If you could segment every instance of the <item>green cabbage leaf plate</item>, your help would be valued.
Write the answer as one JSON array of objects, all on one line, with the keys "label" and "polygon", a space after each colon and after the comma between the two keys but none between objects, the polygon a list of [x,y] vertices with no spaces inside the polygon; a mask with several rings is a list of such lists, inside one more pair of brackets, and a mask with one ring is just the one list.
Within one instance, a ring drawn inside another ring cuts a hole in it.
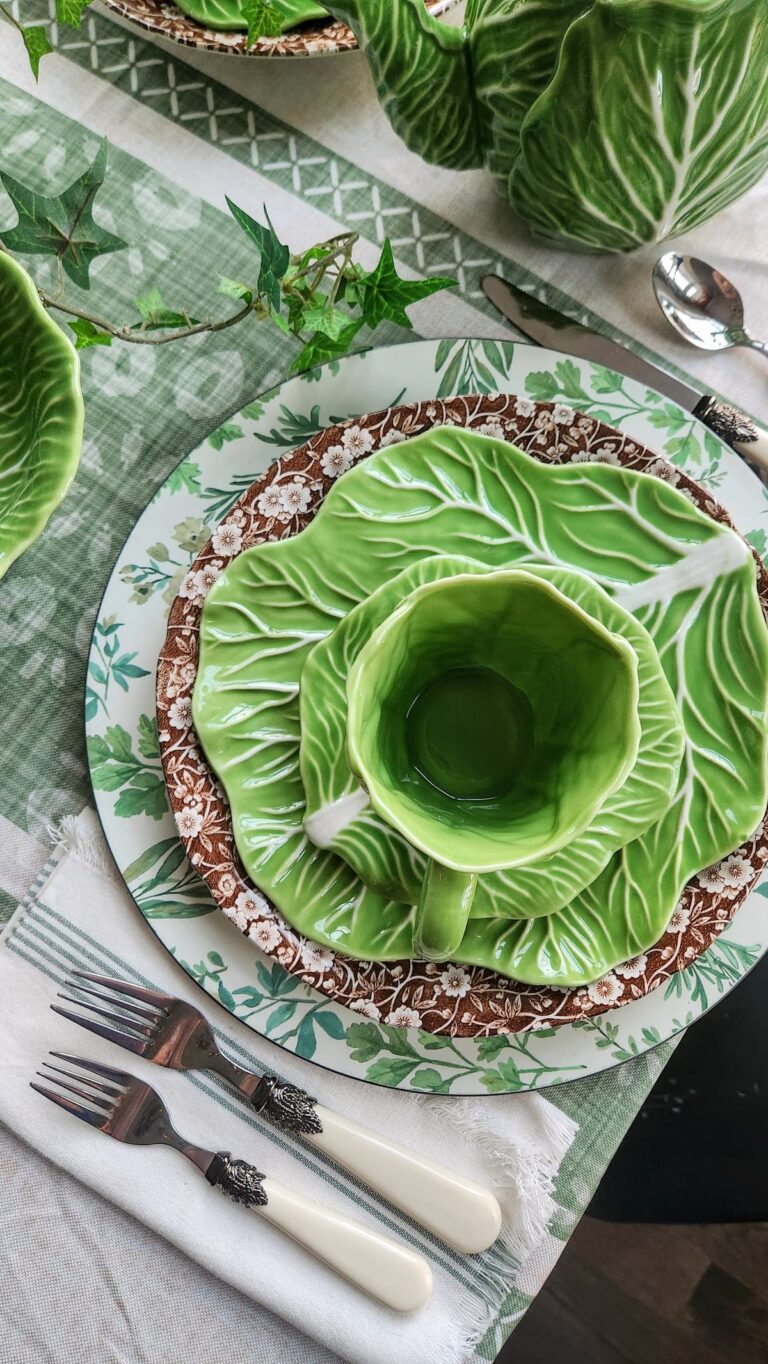
[{"label": "green cabbage leaf plate", "polygon": [[204,750],[229,799],[236,843],[248,875],[305,936],[353,956],[381,961],[412,956],[413,908],[366,887],[340,856],[314,847],[303,830],[306,807],[300,768],[300,679],[310,652],[356,604],[399,573],[435,553],[468,556],[491,568],[524,563],[588,576],[644,626],[655,645],[685,727],[685,742],[677,785],[666,812],[645,833],[614,853],[596,879],[558,912],[528,920],[473,918],[456,956],[460,962],[487,966],[521,982],[567,986],[588,983],[650,946],[664,932],[686,880],[736,847],[754,830],[766,805],[768,637],[757,594],[754,560],[740,536],[701,513],[683,494],[652,475],[604,464],[545,465],[500,440],[454,427],[437,429],[374,454],[337,481],[312,523],[294,538],[257,545],[236,557],[215,581],[203,608],[193,717]]}]

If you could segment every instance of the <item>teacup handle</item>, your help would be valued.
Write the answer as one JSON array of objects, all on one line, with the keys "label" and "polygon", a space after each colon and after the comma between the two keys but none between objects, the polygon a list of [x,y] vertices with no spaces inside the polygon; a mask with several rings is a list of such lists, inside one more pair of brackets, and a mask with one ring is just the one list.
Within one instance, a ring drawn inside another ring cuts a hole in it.
[{"label": "teacup handle", "polygon": [[477,884],[477,874],[450,869],[435,860],[430,860],[424,878],[417,907],[414,935],[414,949],[419,957],[427,960],[440,961],[451,959],[464,935]]}]

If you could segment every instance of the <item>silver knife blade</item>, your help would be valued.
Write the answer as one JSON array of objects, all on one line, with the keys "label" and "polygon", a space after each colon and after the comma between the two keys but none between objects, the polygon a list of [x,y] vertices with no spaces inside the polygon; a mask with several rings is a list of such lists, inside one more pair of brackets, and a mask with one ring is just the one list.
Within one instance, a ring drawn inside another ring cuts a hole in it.
[{"label": "silver knife blade", "polygon": [[482,279],[483,291],[496,308],[522,333],[542,346],[602,365],[658,391],[692,413],[701,400],[701,394],[660,368],[611,339],[584,326],[548,307],[531,295],[497,276],[489,275]]}]

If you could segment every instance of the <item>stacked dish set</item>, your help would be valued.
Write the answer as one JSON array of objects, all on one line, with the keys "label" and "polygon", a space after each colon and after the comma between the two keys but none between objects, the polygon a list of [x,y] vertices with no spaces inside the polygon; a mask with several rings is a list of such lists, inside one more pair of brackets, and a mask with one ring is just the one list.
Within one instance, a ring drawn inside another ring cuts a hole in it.
[{"label": "stacked dish set", "polygon": [[[592,419],[545,403],[498,395],[392,408],[328,430],[277,463],[241,497],[201,552],[174,603],[158,675],[158,730],[168,789],[187,851],[225,913],[237,921],[238,895],[258,891],[268,931],[255,939],[282,965],[364,1015],[377,1018],[386,997],[390,1020],[461,1038],[506,1033],[541,1024],[599,1013],[616,1001],[599,986],[616,967],[643,995],[708,947],[741,902],[735,895],[695,931],[683,957],[673,957],[668,930],[690,880],[749,840],[742,897],[760,872],[760,828],[766,804],[768,664],[764,569],[712,498],[646,450]],[[275,517],[283,486],[298,489],[294,523]],[[170,723],[170,707],[191,704],[194,730]],[[182,812],[191,788],[205,819],[186,822]],[[324,969],[314,972],[306,941],[317,945]],[[451,991],[452,971],[469,984]],[[190,590],[208,575],[210,591]]]}]

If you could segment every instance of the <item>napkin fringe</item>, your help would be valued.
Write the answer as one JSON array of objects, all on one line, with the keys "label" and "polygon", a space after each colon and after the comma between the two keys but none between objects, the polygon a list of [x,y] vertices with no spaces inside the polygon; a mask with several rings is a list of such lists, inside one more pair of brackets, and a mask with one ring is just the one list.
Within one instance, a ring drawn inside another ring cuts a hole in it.
[{"label": "napkin fringe", "polygon": [[552,1149],[561,1152],[570,1145],[576,1130],[572,1120],[553,1105],[533,1095],[528,1096],[529,1104],[536,1102],[536,1135],[520,1132],[499,1139],[488,1125],[488,1099],[472,1102],[466,1098],[461,1104],[439,1105],[439,1114],[435,1109],[435,1099],[422,1093],[415,1098],[441,1126],[448,1124],[488,1156],[498,1174],[494,1181],[495,1191],[515,1195],[516,1214],[512,1222],[506,1226],[495,1245],[476,1265],[477,1282],[485,1282],[497,1301],[544,1235],[555,1211],[554,1186],[558,1165],[546,1148],[546,1143],[552,1143]]},{"label": "napkin fringe", "polygon": [[[53,846],[63,853],[71,854],[84,865],[110,879],[114,879],[113,863],[99,823],[94,813],[88,810],[76,815],[67,815],[56,825],[48,825],[47,833]],[[91,818],[84,818],[84,814],[90,814]]]},{"label": "napkin fringe", "polygon": [[492,1325],[497,1314],[499,1301],[505,1297],[511,1285],[508,1278],[499,1282],[500,1299],[485,1303],[475,1294],[463,1289],[452,1293],[451,1313],[461,1333],[461,1338],[445,1342],[443,1347],[430,1346],[429,1364],[462,1364],[472,1358],[478,1345]]}]

